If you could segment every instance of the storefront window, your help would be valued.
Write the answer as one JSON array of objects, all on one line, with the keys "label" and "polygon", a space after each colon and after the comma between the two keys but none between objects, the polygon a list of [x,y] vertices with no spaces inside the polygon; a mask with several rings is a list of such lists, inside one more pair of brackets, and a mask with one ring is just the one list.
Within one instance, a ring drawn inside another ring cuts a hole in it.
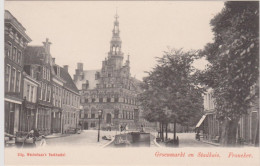
[{"label": "storefront window", "polygon": [[19,70],[17,73],[16,84],[17,93],[18,92],[20,92],[20,87],[21,77],[21,73]]},{"label": "storefront window", "polygon": [[15,77],[16,72],[15,68],[12,68],[11,77],[10,91],[15,92],[14,86],[15,88],[14,84],[15,86],[15,81],[14,83],[15,79],[16,75]]},{"label": "storefront window", "polygon": [[11,67],[8,65],[6,65],[5,78],[5,91],[10,91],[10,81],[11,71]]}]

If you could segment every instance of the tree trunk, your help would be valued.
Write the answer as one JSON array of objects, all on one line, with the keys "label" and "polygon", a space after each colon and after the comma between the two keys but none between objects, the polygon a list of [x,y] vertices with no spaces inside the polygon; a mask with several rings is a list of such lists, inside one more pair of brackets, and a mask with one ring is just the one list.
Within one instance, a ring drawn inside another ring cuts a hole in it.
[{"label": "tree trunk", "polygon": [[163,125],[164,127],[163,123],[161,123],[161,127],[162,135],[162,141],[164,141],[164,132]]},{"label": "tree trunk", "polygon": [[162,131],[161,128],[162,130],[161,126],[161,122],[159,122],[159,136],[162,140]]},{"label": "tree trunk", "polygon": [[166,123],[165,126],[166,138],[167,141],[168,139],[168,123]]},{"label": "tree trunk", "polygon": [[176,120],[174,120],[174,138],[172,139],[176,140]]},{"label": "tree trunk", "polygon": [[225,119],[222,123],[221,126],[221,140],[220,142],[222,146],[235,146],[236,144],[236,143],[237,137],[236,139],[238,125],[239,119],[237,119],[239,118],[230,120],[226,118]]},{"label": "tree trunk", "polygon": [[257,146],[259,146],[259,119],[257,125],[256,133],[254,141],[254,145]]},{"label": "tree trunk", "polygon": [[159,136],[162,140],[162,131],[161,128],[162,130],[161,126],[161,122],[159,122]]}]

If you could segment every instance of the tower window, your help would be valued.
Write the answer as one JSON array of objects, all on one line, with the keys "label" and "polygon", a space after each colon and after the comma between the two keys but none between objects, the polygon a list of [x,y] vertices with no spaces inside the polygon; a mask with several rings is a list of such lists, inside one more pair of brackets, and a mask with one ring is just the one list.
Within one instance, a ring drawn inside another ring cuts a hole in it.
[{"label": "tower window", "polygon": [[118,26],[115,26],[115,32],[117,35],[118,31],[119,33]]}]

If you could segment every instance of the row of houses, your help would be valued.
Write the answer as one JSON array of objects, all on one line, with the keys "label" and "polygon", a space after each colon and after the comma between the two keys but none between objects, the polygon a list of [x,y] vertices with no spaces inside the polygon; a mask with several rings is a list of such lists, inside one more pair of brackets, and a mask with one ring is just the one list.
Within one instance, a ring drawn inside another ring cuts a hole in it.
[{"label": "row of houses", "polygon": [[68,66],[66,65],[62,67],[55,63],[55,58],[52,57],[50,50],[50,46],[51,44],[47,38],[43,43],[43,45],[33,46],[27,45],[33,40],[26,34],[26,30],[23,26],[9,11],[5,11],[5,25],[4,29],[5,39],[4,43],[5,43],[5,94],[5,133],[14,135],[18,132],[27,132],[33,129],[38,129],[41,133],[46,135],[54,133],[65,133],[78,127],[79,119],[79,106],[80,99],[79,92],[68,72]]},{"label": "row of houses", "polygon": [[[209,88],[205,94],[204,97],[204,114],[198,123],[196,127],[205,140],[212,142],[218,142],[221,137],[221,122],[218,118],[216,113],[214,100],[213,96],[214,90],[210,88]],[[255,145],[259,144],[259,98],[256,98],[255,100],[250,103],[250,107],[247,111],[247,114],[241,115],[239,122],[239,124],[237,130],[237,142],[241,144],[241,143],[249,145]],[[252,90],[250,91],[251,95],[255,95],[258,88],[257,85],[258,87],[259,82],[256,83],[250,88]]]}]

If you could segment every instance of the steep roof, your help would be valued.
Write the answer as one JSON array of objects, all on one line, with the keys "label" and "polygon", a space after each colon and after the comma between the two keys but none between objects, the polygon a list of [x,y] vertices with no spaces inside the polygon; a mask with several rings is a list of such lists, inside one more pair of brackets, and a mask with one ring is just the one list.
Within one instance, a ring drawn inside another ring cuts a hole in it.
[{"label": "steep roof", "polygon": [[139,80],[133,77],[129,78],[132,80],[134,84],[136,89],[138,92],[142,92],[142,88],[141,87],[142,81]]},{"label": "steep roof", "polygon": [[[44,46],[27,46],[24,53],[25,57],[25,64],[37,64],[41,65],[43,64],[43,60],[46,53]],[[79,92],[70,75],[64,68],[60,67],[60,77],[66,82],[63,86],[77,93]]]},{"label": "steep roof", "polygon": [[24,59],[25,57],[24,62],[26,64],[42,64],[44,57],[43,58],[43,53],[45,53],[45,48],[42,46],[27,46],[24,52]]},{"label": "steep roof", "polygon": [[32,41],[30,37],[25,33],[26,30],[20,22],[7,10],[5,10],[4,19],[5,17],[5,23],[11,23],[16,30],[17,28],[18,33],[19,31],[21,35],[29,42],[31,42]]},{"label": "steep roof", "polygon": [[75,80],[75,83],[78,89],[81,90],[82,90],[82,84],[85,84],[86,82],[86,80],[88,80],[88,84],[89,84],[88,90],[94,89],[96,88],[96,84],[100,83],[99,82],[98,78],[96,81],[95,76],[96,72],[100,72],[102,70],[84,70],[83,73],[83,77],[84,78]]},{"label": "steep roof", "polygon": [[74,83],[70,75],[65,69],[61,67],[60,70],[60,74],[61,78],[65,80],[66,82],[64,85],[65,87],[77,93],[79,93],[79,91],[75,84]]}]

